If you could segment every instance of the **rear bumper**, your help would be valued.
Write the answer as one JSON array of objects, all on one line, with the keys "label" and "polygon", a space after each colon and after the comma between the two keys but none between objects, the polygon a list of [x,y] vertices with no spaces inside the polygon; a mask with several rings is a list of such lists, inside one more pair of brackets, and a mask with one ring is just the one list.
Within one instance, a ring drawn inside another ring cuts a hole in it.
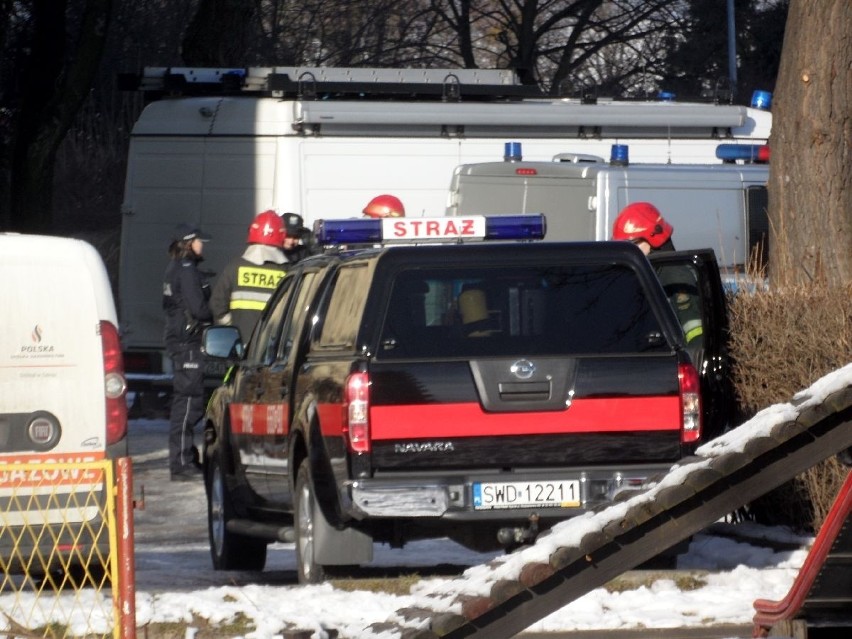
[{"label": "rear bumper", "polygon": [[[344,484],[344,502],[349,504],[351,515],[356,519],[379,518],[413,518],[432,517],[458,520],[521,519],[535,511],[545,518],[565,518],[596,507],[621,500],[652,484],[656,478],[668,472],[672,464],[648,466],[563,470],[543,470],[532,472],[489,472],[460,475],[401,475],[349,481]],[[487,483],[533,482],[541,484],[576,481],[579,488],[578,500],[570,506],[556,506],[544,504],[537,506],[478,508],[474,506],[474,488],[476,484]]]}]

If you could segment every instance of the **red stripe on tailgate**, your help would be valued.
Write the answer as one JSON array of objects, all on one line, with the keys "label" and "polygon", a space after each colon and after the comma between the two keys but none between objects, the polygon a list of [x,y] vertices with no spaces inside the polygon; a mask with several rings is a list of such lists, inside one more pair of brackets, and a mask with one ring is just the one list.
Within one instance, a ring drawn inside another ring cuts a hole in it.
[{"label": "red stripe on tailgate", "polygon": [[231,432],[236,435],[275,436],[285,435],[288,431],[289,415],[289,406],[283,403],[267,404],[235,404],[229,404],[230,424]]},{"label": "red stripe on tailgate", "polygon": [[371,435],[373,440],[388,440],[429,437],[459,437],[573,433],[651,431],[680,431],[681,410],[679,396],[655,396],[654,397],[585,399],[575,400],[569,409],[561,411],[542,412],[488,413],[477,403],[376,406],[371,407]]}]

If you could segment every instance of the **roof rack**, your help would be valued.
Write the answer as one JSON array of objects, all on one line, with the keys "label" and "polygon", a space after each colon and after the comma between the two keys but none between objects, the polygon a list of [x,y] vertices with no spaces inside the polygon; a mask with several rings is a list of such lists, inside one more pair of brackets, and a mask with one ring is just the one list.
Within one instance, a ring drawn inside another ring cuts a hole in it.
[{"label": "roof rack", "polygon": [[147,67],[139,74],[119,74],[118,85],[121,90],[136,90],[167,95],[222,95],[247,94],[314,99],[327,96],[358,98],[430,98],[448,101],[459,101],[463,98],[484,99],[544,97],[539,86],[521,84],[514,71],[506,69],[412,69],[317,67],[257,67],[235,68]]}]

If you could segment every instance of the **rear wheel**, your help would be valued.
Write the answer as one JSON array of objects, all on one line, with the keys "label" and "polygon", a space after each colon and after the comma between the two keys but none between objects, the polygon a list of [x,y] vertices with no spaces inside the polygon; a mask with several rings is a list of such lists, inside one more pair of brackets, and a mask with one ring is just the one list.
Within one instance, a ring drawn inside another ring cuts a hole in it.
[{"label": "rear wheel", "polygon": [[314,584],[323,582],[326,578],[326,568],[314,560],[316,538],[315,533],[316,517],[322,515],[318,511],[311,479],[308,462],[304,460],[298,470],[295,493],[296,552],[299,584]]},{"label": "rear wheel", "polygon": [[208,502],[208,530],[211,554],[214,570],[235,570],[258,571],[263,570],[266,561],[267,547],[266,541],[233,533],[227,529],[227,522],[234,517],[232,500],[226,484],[221,462],[215,449],[209,459],[207,496]]}]

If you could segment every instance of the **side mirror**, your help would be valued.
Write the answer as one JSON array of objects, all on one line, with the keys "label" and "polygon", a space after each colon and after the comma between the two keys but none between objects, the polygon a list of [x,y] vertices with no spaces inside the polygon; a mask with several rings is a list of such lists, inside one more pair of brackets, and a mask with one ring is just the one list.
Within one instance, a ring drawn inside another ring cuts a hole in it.
[{"label": "side mirror", "polygon": [[225,359],[233,361],[242,359],[245,352],[239,329],[233,326],[212,326],[204,329],[202,340],[202,352],[207,356],[220,359]]}]

